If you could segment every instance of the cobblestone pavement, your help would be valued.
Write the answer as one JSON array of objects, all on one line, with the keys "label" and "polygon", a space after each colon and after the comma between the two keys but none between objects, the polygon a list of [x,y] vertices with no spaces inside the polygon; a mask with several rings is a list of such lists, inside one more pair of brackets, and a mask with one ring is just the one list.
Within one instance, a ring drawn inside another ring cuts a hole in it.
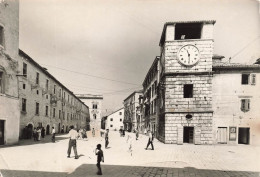
[{"label": "cobblestone pavement", "polygon": [[[248,145],[200,145],[186,144],[182,145],[166,144],[161,143],[156,140],[154,141],[155,151],[145,149],[147,142],[147,137],[142,134],[136,142],[134,134],[128,134],[134,138],[132,143],[133,149],[132,155],[128,151],[129,143],[126,142],[127,137],[120,137],[118,132],[111,132],[109,148],[107,149],[102,148],[104,152],[105,159],[105,163],[102,163],[103,176],[134,176],[145,177],[154,176],[158,177],[169,176],[189,177],[198,176],[221,176],[225,177],[232,176],[259,176],[260,166],[260,147]],[[39,142],[35,142],[31,140],[22,140],[18,146],[0,147],[0,170],[4,177],[20,177],[55,176],[67,177],[96,176],[96,158],[94,152],[97,143],[101,143],[104,147],[104,139],[100,137],[90,137],[90,133],[88,140],[77,140],[78,152],[81,156],[77,161],[73,158],[68,158],[66,153],[68,144],[68,140],[65,134],[57,136],[57,142],[53,144],[50,140],[50,136]]]},{"label": "cobblestone pavement", "polygon": [[[103,176],[120,177],[220,177],[218,176],[225,177],[233,177],[237,176],[244,177],[259,177],[259,172],[237,171],[229,171],[209,170],[205,170],[192,168],[188,167],[184,168],[176,168],[154,167],[127,166],[107,165],[102,165]],[[80,166],[75,170],[71,173],[61,172],[54,172],[32,171],[6,170],[2,170],[3,177],[51,177],[87,177],[96,176],[96,166],[89,164],[84,164]]]}]

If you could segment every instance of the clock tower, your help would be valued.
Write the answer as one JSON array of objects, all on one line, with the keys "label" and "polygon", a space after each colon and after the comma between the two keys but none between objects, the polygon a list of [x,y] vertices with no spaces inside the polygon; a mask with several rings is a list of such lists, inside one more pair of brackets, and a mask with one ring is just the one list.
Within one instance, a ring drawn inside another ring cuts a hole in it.
[{"label": "clock tower", "polygon": [[166,143],[181,144],[185,143],[202,144],[213,144],[212,121],[213,114],[212,107],[212,66],[213,46],[214,42],[213,37],[213,27],[216,21],[210,20],[206,21],[176,22],[167,22],[164,26],[160,42],[161,52],[160,65],[160,78],[159,91],[158,95],[159,99],[158,135],[158,139]]}]

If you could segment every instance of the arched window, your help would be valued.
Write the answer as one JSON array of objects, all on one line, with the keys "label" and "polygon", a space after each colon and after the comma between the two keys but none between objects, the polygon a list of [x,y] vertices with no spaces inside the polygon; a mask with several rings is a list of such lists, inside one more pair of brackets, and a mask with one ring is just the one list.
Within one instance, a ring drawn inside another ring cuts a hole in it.
[{"label": "arched window", "polygon": [[93,114],[93,118],[96,119],[96,114]]}]

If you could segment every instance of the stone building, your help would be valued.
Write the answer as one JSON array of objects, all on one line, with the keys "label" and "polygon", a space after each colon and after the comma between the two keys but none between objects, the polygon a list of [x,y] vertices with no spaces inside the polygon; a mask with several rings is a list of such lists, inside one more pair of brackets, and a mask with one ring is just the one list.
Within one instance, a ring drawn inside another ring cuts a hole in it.
[{"label": "stone building", "polygon": [[[157,138],[164,143],[183,144],[183,143],[204,144],[226,143],[231,144],[259,144],[259,139],[259,110],[258,106],[260,97],[259,77],[260,67],[257,63],[250,65],[223,62],[223,56],[213,55],[213,47],[214,43],[213,34],[213,28],[216,21],[205,21],[177,22],[168,22],[164,26],[160,42],[161,51],[160,58],[158,63],[157,96],[156,106],[158,111],[157,116],[158,121],[157,132]],[[149,86],[152,82],[145,81],[144,88],[149,91]],[[150,116],[148,116],[146,121],[150,121]]]},{"label": "stone building", "polygon": [[20,114],[18,94],[18,63],[19,29],[19,4],[18,0],[6,0],[4,1],[0,1],[0,145],[8,145],[17,143],[19,138],[19,132]]},{"label": "stone building", "polygon": [[143,82],[143,94],[144,94],[143,98],[144,102],[143,107],[143,119],[145,120],[143,125],[141,127],[141,131],[145,128],[152,131],[156,136],[157,134],[158,125],[157,123],[158,119],[156,118],[158,117],[157,112],[158,114],[157,105],[157,91],[159,76],[159,61],[160,57],[157,56],[151,66]]},{"label": "stone building", "polygon": [[131,131],[135,131],[133,130],[139,129],[140,131],[141,119],[141,118],[137,111],[137,109],[140,105],[139,104],[139,98],[142,97],[143,97],[143,91],[141,90],[137,91],[135,91],[127,97],[124,101],[124,119],[123,121],[124,125],[124,129],[130,132]]},{"label": "stone building", "polygon": [[105,125],[106,129],[117,131],[120,129],[123,129],[123,125],[124,113],[124,108],[121,108],[117,110],[110,114],[106,116],[106,121]]},{"label": "stone building", "polygon": [[213,144],[212,123],[213,116],[212,99],[212,74],[213,38],[213,26],[216,21],[195,21],[193,22],[167,22],[164,26],[160,42],[161,51],[160,66],[160,79],[159,96],[160,100],[159,107],[160,112],[159,117],[158,136],[159,140],[168,143],[181,144],[185,142],[197,144]]},{"label": "stone building", "polygon": [[23,51],[19,49],[19,74],[24,76],[19,78],[19,95],[21,116],[20,123],[20,133],[21,137],[25,137],[24,129],[26,125],[30,131],[36,127],[45,127],[46,131],[46,134],[50,134],[52,127],[55,127],[56,132],[59,133],[63,130],[64,132],[68,132],[70,125],[74,125],[77,129],[82,128],[87,128],[89,124],[89,108],[68,89],[53,76],[46,70],[48,69],[42,67]]},{"label": "stone building", "polygon": [[90,115],[90,125],[89,129],[95,128],[93,129],[97,130],[100,130],[101,128],[102,109],[103,96],[101,95],[82,94],[78,94],[77,97],[81,100],[89,107]]}]

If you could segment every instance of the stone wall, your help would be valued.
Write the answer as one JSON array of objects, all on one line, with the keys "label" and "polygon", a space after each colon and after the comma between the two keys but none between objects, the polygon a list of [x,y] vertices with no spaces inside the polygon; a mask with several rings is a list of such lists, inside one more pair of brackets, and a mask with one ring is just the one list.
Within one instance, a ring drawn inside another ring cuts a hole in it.
[{"label": "stone wall", "polygon": [[[184,139],[183,134],[184,127],[194,127],[194,144],[213,144],[212,123],[213,112],[212,109],[212,72],[213,40],[213,24],[203,24],[205,25],[202,29],[202,39],[174,40],[174,25],[167,26],[166,33],[166,39],[163,47],[162,54],[164,54],[162,59],[164,65],[162,71],[164,80],[163,84],[165,96],[164,105],[164,110],[160,110],[160,115],[164,114],[165,120],[159,122],[160,131],[159,140],[167,143],[182,144]],[[194,66],[184,66],[178,61],[177,54],[181,47],[188,44],[195,45],[200,52],[200,59]],[[193,84],[193,98],[184,98],[184,84]],[[189,120],[186,119],[186,114],[191,114],[193,119]]]},{"label": "stone wall", "polygon": [[[184,76],[179,75],[175,76],[170,76],[166,77],[165,88],[165,112],[178,112],[183,111],[181,112],[196,111],[211,111],[212,109],[212,75],[186,75]],[[184,84],[193,84],[193,98],[184,98],[183,94]]]},{"label": "stone wall", "polygon": [[[211,72],[212,70],[212,66],[213,46],[213,40],[207,39],[203,40],[181,40],[169,42],[165,42],[165,49],[164,47],[165,53],[165,72],[173,72],[177,73],[184,72]],[[183,45],[187,45],[188,44],[192,44],[194,45],[199,49],[200,53],[200,59],[196,65],[188,67],[184,66],[179,63],[177,58],[177,54],[179,50]]]},{"label": "stone wall", "polygon": [[183,144],[183,127],[194,127],[194,144],[213,144],[212,137],[213,139],[212,130],[212,113],[190,113],[192,116],[192,120],[188,121],[185,116],[188,114],[186,113],[167,113],[165,116],[165,143],[178,144]]},{"label": "stone wall", "polygon": [[20,115],[18,93],[18,82],[17,78],[18,64],[17,62],[18,58],[19,32],[19,4],[18,0],[6,0],[2,2],[0,0],[0,25],[3,30],[3,42],[0,46],[0,70],[2,77],[1,81],[0,104],[0,120],[4,122],[4,134],[0,133],[3,135],[4,144],[7,145],[18,143],[19,131]]}]

